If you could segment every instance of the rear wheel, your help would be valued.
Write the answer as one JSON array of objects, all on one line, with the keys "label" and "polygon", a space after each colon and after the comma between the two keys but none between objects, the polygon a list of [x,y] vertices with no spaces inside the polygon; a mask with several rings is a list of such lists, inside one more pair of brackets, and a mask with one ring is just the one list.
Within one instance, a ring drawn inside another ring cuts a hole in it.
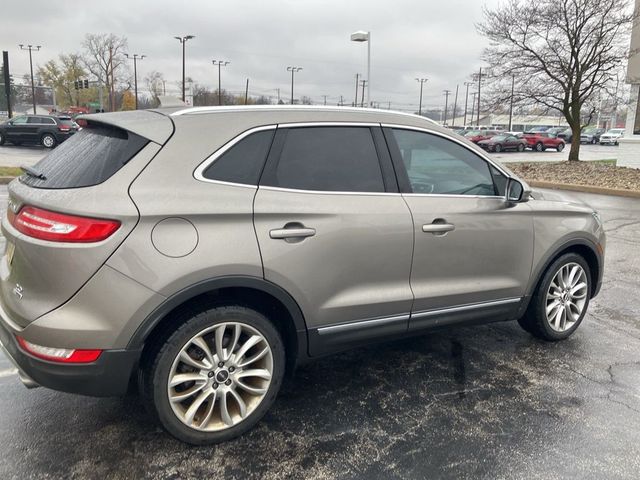
[{"label": "rear wheel", "polygon": [[282,383],[285,363],[284,346],[278,331],[268,319],[258,312],[242,306],[224,306],[204,311],[190,318],[167,339],[153,359],[142,369],[141,389],[149,407],[167,431],[180,440],[195,445],[218,443],[237,437],[253,427],[263,416],[274,401]]},{"label": "rear wheel", "polygon": [[49,133],[46,133],[42,135],[41,139],[41,143],[45,148],[49,148],[50,149],[55,147],[57,143],[55,136]]},{"label": "rear wheel", "polygon": [[3,133],[1,131],[0,134],[0,146],[3,145],[4,145],[6,139]]},{"label": "rear wheel", "polygon": [[526,331],[539,338],[550,341],[556,341],[568,338],[578,327],[583,319],[588,307],[591,288],[591,277],[589,267],[583,257],[574,253],[568,253],[560,257],[548,268],[532,298],[526,313],[518,322]]},{"label": "rear wheel", "polygon": [[500,153],[502,150],[502,146],[500,144],[496,144],[494,148],[494,149],[496,153]]},{"label": "rear wheel", "polygon": [[559,143],[561,144],[558,144],[556,148],[558,152],[562,152],[564,148],[564,143]]},{"label": "rear wheel", "polygon": [[525,146],[522,144],[518,144],[517,149],[518,152],[523,152],[525,150]]},{"label": "rear wheel", "polygon": [[542,143],[541,142],[537,142],[539,143],[536,143],[535,148],[536,151],[540,152],[544,151],[544,147]]},{"label": "rear wheel", "polygon": [[594,136],[591,141],[591,144],[597,144],[598,142],[596,138]]}]

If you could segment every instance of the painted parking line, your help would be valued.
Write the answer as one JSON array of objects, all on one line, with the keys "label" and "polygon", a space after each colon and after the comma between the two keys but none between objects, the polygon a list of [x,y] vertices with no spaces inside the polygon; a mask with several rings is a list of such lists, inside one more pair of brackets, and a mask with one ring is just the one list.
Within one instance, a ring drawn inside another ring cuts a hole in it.
[{"label": "painted parking line", "polygon": [[17,375],[18,371],[17,369],[13,368],[10,369],[0,370],[0,378],[10,377],[16,375]]}]

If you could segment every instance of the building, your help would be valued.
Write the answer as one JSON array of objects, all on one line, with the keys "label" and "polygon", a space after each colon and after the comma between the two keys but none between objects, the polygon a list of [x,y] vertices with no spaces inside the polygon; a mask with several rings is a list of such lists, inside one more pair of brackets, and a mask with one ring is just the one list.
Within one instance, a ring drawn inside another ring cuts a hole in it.
[{"label": "building", "polygon": [[[629,102],[627,106],[627,114],[624,138],[619,140],[618,165],[631,167],[640,168],[640,20],[637,16],[634,20],[631,37],[630,56],[628,61],[626,81],[630,86]],[[640,0],[635,0],[635,7],[636,15],[640,10]]]},{"label": "building", "polygon": [[[530,114],[526,115],[513,115],[511,131],[526,131],[538,127],[569,127],[564,117],[558,115],[554,116],[546,115],[535,115]],[[481,114],[479,124],[479,126],[494,127],[500,127],[507,130],[509,126],[509,115],[505,114]],[[460,116],[453,119],[448,119],[447,124],[450,126],[464,126],[464,116]],[[477,126],[477,118],[467,115],[466,122],[466,126]]]}]

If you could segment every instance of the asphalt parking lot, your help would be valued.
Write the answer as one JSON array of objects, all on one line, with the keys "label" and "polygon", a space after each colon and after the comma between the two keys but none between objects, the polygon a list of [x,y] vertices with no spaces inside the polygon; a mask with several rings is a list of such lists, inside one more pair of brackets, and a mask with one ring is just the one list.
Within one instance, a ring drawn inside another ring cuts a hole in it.
[{"label": "asphalt parking lot", "polygon": [[[260,425],[240,439],[214,447],[189,447],[172,439],[153,423],[135,396],[109,399],[86,398],[41,389],[25,390],[6,359],[0,357],[0,478],[364,478],[368,479],[445,478],[529,479],[533,478],[636,479],[640,470],[640,237],[640,200],[576,193],[600,211],[609,234],[604,285],[578,332],[566,342],[551,344],[535,340],[513,323],[453,329],[328,357],[298,369]],[[0,187],[0,203],[6,205],[6,187]]]}]

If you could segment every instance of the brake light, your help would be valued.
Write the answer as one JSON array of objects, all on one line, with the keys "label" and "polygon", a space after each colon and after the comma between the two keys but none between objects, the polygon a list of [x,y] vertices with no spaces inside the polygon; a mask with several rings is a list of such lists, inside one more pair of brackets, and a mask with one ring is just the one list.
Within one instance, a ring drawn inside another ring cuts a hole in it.
[{"label": "brake light", "polygon": [[58,127],[59,131],[63,132],[67,132],[71,130],[71,127],[66,126],[62,125],[59,125]]},{"label": "brake light", "polygon": [[44,360],[61,363],[90,363],[96,361],[100,356],[103,350],[91,350],[69,349],[48,347],[37,345],[27,341],[20,336],[16,336],[20,347],[26,352],[31,355]]},{"label": "brake light", "polygon": [[87,243],[102,241],[112,235],[121,226],[119,221],[76,216],[63,214],[25,205],[17,215],[8,209],[8,219],[12,226],[25,235],[42,240],[58,242]]}]

